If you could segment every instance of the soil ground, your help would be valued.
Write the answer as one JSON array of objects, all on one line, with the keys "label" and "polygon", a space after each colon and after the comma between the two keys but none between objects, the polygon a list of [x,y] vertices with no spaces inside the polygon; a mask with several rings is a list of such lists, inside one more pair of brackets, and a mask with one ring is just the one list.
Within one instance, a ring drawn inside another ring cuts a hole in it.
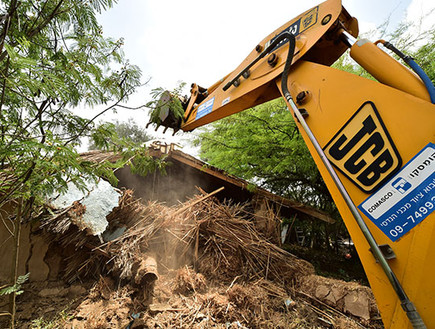
[{"label": "soil ground", "polygon": [[[244,282],[236,277],[232,283],[209,282],[204,276],[187,267],[174,271],[169,271],[159,277],[155,284],[152,298],[143,290],[128,284],[123,286],[110,277],[101,277],[97,280],[69,285],[61,281],[31,283],[24,286],[24,293],[18,297],[17,328],[29,329],[56,328],[84,329],[93,328],[250,328],[382,328],[379,320],[364,321],[359,318],[341,312],[317,300],[308,294],[303,295],[296,292],[285,291],[283,287],[269,281]],[[313,296],[318,285],[313,279],[307,280],[305,293],[314,288]],[[2,322],[1,327],[6,329],[6,323]]]}]

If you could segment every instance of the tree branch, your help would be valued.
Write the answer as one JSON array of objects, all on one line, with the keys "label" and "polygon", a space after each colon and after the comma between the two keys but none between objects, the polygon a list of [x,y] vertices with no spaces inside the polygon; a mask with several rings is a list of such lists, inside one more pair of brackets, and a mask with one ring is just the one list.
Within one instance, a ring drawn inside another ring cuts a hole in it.
[{"label": "tree branch", "polygon": [[210,141],[221,145],[227,148],[232,149],[244,149],[244,147],[241,147],[231,146],[223,142],[216,139],[211,138],[207,136],[201,136],[202,139],[205,139]]},{"label": "tree branch", "polygon": [[59,2],[52,12],[48,15],[43,22],[34,29],[29,31],[27,34],[28,39],[30,39],[38,33],[44,28],[59,14],[58,11],[64,0],[60,0]]},{"label": "tree branch", "polygon": [[[1,38],[0,49],[0,53],[4,52],[3,51],[4,43],[6,39],[6,37],[9,31],[10,24],[15,13],[18,7],[18,1],[16,0],[12,0],[10,5],[9,8],[2,33]],[[2,57],[1,61],[3,59]]]},{"label": "tree branch", "polygon": [[63,144],[65,146],[76,139],[82,135],[84,131],[88,128],[91,123],[92,123],[99,117],[108,111],[116,107],[123,99],[121,98],[112,105],[107,108],[99,113],[91,119],[82,127],[77,134],[73,136],[67,141]]}]

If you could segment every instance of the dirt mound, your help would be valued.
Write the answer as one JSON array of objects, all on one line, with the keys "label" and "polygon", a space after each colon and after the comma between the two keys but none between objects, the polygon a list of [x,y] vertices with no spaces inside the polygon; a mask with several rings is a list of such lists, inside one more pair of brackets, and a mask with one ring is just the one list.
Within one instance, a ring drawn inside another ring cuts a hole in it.
[{"label": "dirt mound", "polygon": [[191,269],[186,266],[186,267],[179,269],[176,276],[175,281],[175,285],[172,289],[174,293],[180,293],[178,294],[188,295],[192,293],[203,292],[207,290],[207,283],[206,279],[203,274],[197,273]]},{"label": "dirt mound", "polygon": [[375,317],[378,312],[375,300],[371,291],[370,288],[362,286],[354,282],[344,282],[340,280],[332,279],[314,275],[302,279],[299,286],[300,294],[304,294],[313,297],[319,301],[331,306],[335,309],[345,313],[349,313],[360,318],[363,323],[368,324],[371,317]]},{"label": "dirt mound", "polygon": [[[103,242],[68,223],[68,213],[47,219],[44,225],[45,232],[62,256],[69,255],[62,273],[66,283],[57,280],[57,286],[28,284],[23,295],[19,296],[19,313],[20,328],[36,327],[36,321],[64,328],[312,328],[358,328],[363,324],[371,327],[370,316],[377,312],[369,289],[355,284],[350,285],[336,280],[327,282],[315,275],[311,264],[292,255],[271,243],[253,222],[252,216],[240,205],[222,204],[208,195],[199,196],[179,206],[170,208],[156,203],[144,204],[133,198],[131,191],[125,191],[118,207],[108,216],[109,228]],[[351,303],[351,298],[364,296],[363,307]]]}]

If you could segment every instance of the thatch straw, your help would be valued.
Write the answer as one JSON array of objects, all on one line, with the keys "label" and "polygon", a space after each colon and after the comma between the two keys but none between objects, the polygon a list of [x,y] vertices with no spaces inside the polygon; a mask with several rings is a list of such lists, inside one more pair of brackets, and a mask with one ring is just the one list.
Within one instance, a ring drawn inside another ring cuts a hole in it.
[{"label": "thatch straw", "polygon": [[89,274],[94,270],[104,268],[108,271],[114,271],[122,279],[133,278],[132,268],[147,254],[152,253],[156,254],[158,263],[164,268],[177,268],[187,265],[193,265],[208,277],[231,282],[238,275],[247,280],[257,280],[261,278],[283,281],[290,280],[299,276],[313,273],[312,266],[269,242],[264,234],[258,231],[244,206],[220,203],[210,195],[198,196],[179,206],[170,208],[155,202],[144,204],[133,197],[132,191],[126,190],[123,194],[118,205],[107,218],[109,222],[109,230],[119,227],[126,227],[125,233],[116,238],[101,245],[97,239],[69,226],[67,219],[73,213],[67,212],[49,221],[50,225],[46,224],[50,231],[57,234],[57,240],[63,248],[81,249],[80,263],[71,259],[67,271],[76,277],[81,274]]}]

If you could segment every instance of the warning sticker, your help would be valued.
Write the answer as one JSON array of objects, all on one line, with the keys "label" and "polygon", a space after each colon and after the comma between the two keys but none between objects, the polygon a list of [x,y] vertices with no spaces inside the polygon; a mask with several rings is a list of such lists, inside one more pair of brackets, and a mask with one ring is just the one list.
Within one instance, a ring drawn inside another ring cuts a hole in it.
[{"label": "warning sticker", "polygon": [[301,18],[301,23],[300,32],[302,32],[306,30],[311,27],[317,23],[318,13],[318,7],[315,7],[302,17]]},{"label": "warning sticker", "polygon": [[393,241],[397,240],[421,222],[435,210],[435,144],[430,143],[412,159],[386,184],[378,191],[365,200],[358,208],[379,228]]},{"label": "warning sticker", "polygon": [[[283,32],[288,32],[294,35],[295,37],[306,30],[312,27],[317,23],[318,17],[318,11],[319,5],[309,11],[295,22],[293,23],[270,40],[265,44],[265,49],[278,38]],[[286,44],[289,41],[286,39],[282,41],[274,48],[271,51],[275,50]]]},{"label": "warning sticker", "polygon": [[212,112],[213,105],[214,103],[215,97],[213,97],[213,98],[205,102],[199,106],[197,112],[196,116],[196,120]]}]

